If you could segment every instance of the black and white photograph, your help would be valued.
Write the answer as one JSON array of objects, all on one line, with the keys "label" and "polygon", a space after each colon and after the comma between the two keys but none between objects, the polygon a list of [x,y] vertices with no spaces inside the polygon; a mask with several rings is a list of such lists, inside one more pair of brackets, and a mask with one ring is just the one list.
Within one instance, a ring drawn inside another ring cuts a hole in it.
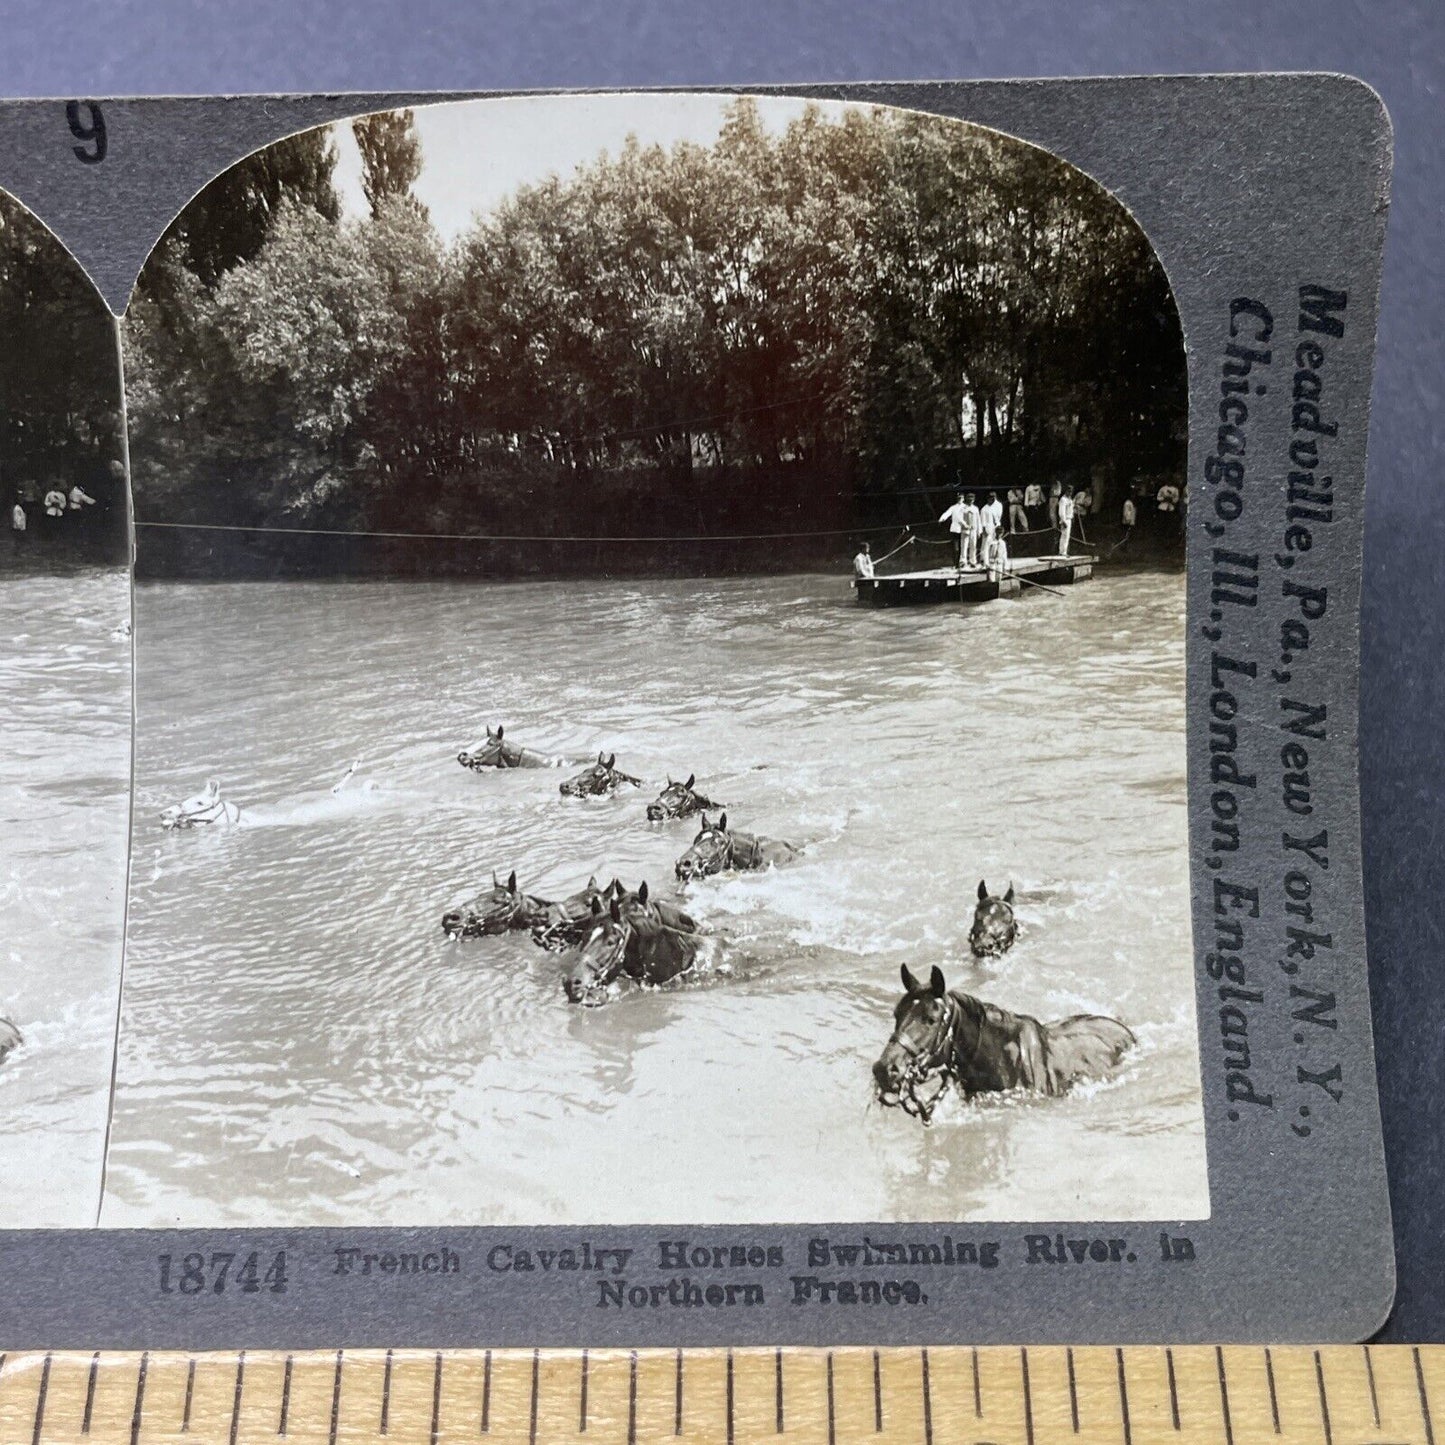
[{"label": "black and white photograph", "polygon": [[547,96],[438,104],[361,116],[280,139],[219,176],[178,214],[144,267],[121,325],[135,548],[135,753],[124,967],[99,1223],[111,1227],[1206,1219],[1210,1211],[1193,975],[1185,787],[1186,353],[1171,285],[1149,240],[1120,199],[1049,151],[971,123],[863,103],[696,93]]},{"label": "black and white photograph", "polygon": [[83,270],[47,228],[19,203],[0,192],[0,708],[4,739],[0,764],[0,1227],[94,1226],[101,1186],[122,950],[131,755],[130,542],[117,325]]}]

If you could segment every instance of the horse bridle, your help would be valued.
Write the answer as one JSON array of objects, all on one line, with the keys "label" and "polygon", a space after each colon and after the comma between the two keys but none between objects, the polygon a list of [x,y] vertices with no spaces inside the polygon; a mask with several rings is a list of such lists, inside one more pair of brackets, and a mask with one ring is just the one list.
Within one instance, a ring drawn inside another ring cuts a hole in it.
[{"label": "horse bridle", "polygon": [[534,903],[539,904],[544,912],[549,905],[545,900],[531,898],[519,889],[512,891],[499,884],[495,886],[507,894],[513,901],[512,907],[506,912],[489,915],[504,925],[504,931],[511,926],[512,922],[520,917],[526,920],[524,926],[535,926],[530,916],[532,910],[530,905]]},{"label": "horse bridle", "polygon": [[606,954],[607,975],[591,986],[604,989],[624,971],[627,947],[635,930],[632,921],[626,914],[621,914],[614,922],[620,933],[620,940],[615,949]]},{"label": "horse bridle", "polygon": [[[944,1090],[954,1076],[953,1051],[952,1047],[955,1029],[961,1018],[961,1009],[950,994],[943,995],[944,1011],[942,1019],[925,1044],[916,1046],[896,1029],[891,1042],[897,1045],[908,1058],[909,1063],[899,1080],[897,1088],[898,1103],[905,1113],[927,1124]],[[928,1099],[919,1097],[919,1087],[934,1074],[941,1078],[940,1088]]]},{"label": "horse bridle", "polygon": [[[688,851],[695,854],[703,838],[716,837],[722,840],[721,853],[706,855],[709,863],[716,857],[720,860],[711,872],[720,872],[726,870],[729,859],[733,854],[733,844],[734,834],[729,830],[724,830],[713,825],[703,830]],[[700,876],[709,876],[709,872],[700,872]]]}]

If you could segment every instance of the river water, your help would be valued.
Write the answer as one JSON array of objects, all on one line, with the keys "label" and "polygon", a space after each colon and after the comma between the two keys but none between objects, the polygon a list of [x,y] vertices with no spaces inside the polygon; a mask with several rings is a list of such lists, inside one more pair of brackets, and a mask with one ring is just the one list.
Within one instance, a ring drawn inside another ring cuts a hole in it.
[{"label": "river water", "polygon": [[18,1025],[25,1043],[0,1066],[0,1227],[94,1225],[99,1199],[121,962],[130,779],[130,577],[124,568],[34,574],[0,571],[0,989],[0,1014]]},{"label": "river water", "polygon": [[[104,1224],[430,1224],[1172,1218],[1209,1212],[1192,990],[1184,794],[1184,574],[1144,570],[976,609],[857,610],[841,582],[824,577],[548,584],[312,583],[142,586],[137,592],[137,784],[129,944]],[[557,898],[597,874],[672,892],[672,862],[692,839],[693,824],[648,825],[643,809],[670,771],[726,804],[733,824],[804,846],[792,867],[692,885],[685,905],[722,940],[697,980],[586,1010],[565,1001],[558,960],[519,936],[448,943],[438,925],[443,910],[514,868],[525,890]],[[1124,1018],[1141,1044],[1119,1077],[1064,1098],[945,1102],[931,1128],[871,1102],[869,1067],[889,1035],[901,964],[1045,1020],[1086,1009]],[[499,721],[518,742],[583,758],[605,748],[649,786],[603,802],[560,799],[557,772],[467,773],[454,755]],[[1018,889],[1021,939],[1004,961],[976,966],[965,941],[979,877]],[[227,831],[161,832],[156,813],[215,775],[244,813]],[[362,765],[338,793],[331,789],[353,757]]]}]

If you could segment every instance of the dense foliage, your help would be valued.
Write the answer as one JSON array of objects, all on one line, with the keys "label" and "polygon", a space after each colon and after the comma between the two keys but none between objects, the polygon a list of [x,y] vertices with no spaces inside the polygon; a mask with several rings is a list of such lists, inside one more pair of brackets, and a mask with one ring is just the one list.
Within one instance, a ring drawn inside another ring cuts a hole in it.
[{"label": "dense foliage", "polygon": [[1061,476],[1095,483],[1103,501],[1139,475],[1182,471],[1187,401],[1182,337],[1168,285],[1145,237],[1112,196],[1046,152],[958,122],[892,111],[806,114],[775,136],[749,102],[735,101],[714,146],[628,147],[573,174],[523,187],[448,247],[409,191],[422,161],[407,113],[355,122],[370,215],[339,219],[326,131],[287,140],[229,172],[179,219],[144,272],[126,324],[134,480],[140,517],[249,526],[467,534],[581,535],[812,532],[933,517],[950,485],[1004,486]]},{"label": "dense foliage", "polygon": [[[119,367],[113,318],[83,271],[55,237],[23,207],[0,192],[0,505],[0,534],[18,547],[23,540],[36,561],[76,557],[114,561],[125,560],[128,550]],[[95,501],[58,519],[47,518],[41,504],[47,491],[69,492],[77,484]],[[27,536],[12,536],[10,513],[17,500],[27,516]]]}]

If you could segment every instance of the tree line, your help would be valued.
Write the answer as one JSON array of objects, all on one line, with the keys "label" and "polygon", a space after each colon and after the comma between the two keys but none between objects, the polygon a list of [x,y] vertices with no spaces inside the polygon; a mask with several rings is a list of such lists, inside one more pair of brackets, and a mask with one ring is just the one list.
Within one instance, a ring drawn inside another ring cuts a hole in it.
[{"label": "tree line", "polygon": [[[63,560],[125,562],[129,551],[120,373],[114,319],[84,272],[55,237],[22,205],[0,192],[0,458],[0,539],[9,544],[9,559],[43,565]],[[57,518],[46,513],[43,503],[48,493],[68,495],[77,484],[92,501]],[[22,534],[14,525],[17,505],[26,527]]]},{"label": "tree line", "polygon": [[[627,146],[566,176],[523,186],[447,245],[412,192],[424,158],[408,111],[354,121],[369,215],[345,218],[335,186],[336,145],[325,128],[278,143],[227,172],[178,217],[146,267],[124,324],[133,480],[140,519],[318,531],[564,537],[813,534],[928,519],[953,486],[1004,487],[1057,478],[1093,484],[1105,503],[1139,475],[1182,474],[1187,404],[1183,339],[1168,283],[1142,231],[1102,188],[1051,155],[991,131],[907,112],[854,110],[835,120],[812,108],[775,135],[745,98],[732,103],[714,145]],[[426,567],[443,555],[423,545],[390,549],[388,565]],[[769,560],[794,560],[813,543],[764,549]],[[565,548],[551,548],[540,566],[561,565]],[[668,565],[663,547],[639,565]]]}]

